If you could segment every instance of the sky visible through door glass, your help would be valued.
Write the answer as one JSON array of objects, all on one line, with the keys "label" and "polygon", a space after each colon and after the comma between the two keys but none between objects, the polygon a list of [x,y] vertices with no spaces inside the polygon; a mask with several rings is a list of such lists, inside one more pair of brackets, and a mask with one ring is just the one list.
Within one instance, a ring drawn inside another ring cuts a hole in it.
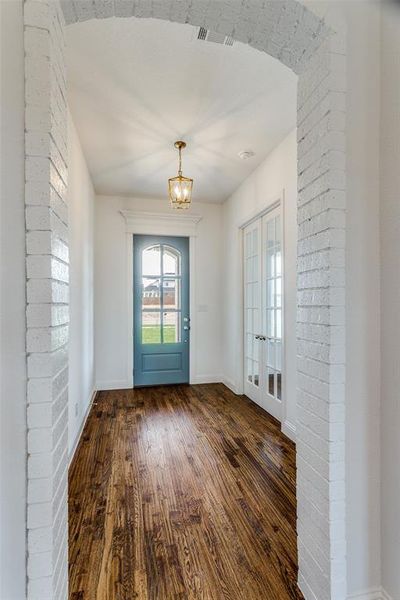
[{"label": "sky visible through door glass", "polygon": [[[160,252],[159,254],[160,247],[154,247],[152,248],[148,248],[144,251],[143,256],[142,274],[145,275],[161,274],[160,271]],[[163,269],[165,274],[169,273],[174,275],[176,272],[176,256],[171,255],[167,248],[163,248]]]}]

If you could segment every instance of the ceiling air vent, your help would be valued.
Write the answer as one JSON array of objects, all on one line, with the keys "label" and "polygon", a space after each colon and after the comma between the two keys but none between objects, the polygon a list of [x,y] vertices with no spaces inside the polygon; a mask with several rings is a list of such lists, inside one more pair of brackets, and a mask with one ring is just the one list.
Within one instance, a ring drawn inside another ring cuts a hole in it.
[{"label": "ceiling air vent", "polygon": [[223,34],[216,32],[200,27],[197,38],[198,40],[211,42],[225,45],[229,46],[233,46],[235,40],[230,36],[226,36]]}]

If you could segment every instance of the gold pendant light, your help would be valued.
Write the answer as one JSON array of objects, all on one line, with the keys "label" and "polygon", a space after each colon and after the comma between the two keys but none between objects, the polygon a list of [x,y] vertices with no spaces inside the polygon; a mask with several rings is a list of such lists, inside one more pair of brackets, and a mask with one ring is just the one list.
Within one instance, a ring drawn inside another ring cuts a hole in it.
[{"label": "gold pendant light", "polygon": [[179,151],[179,162],[178,175],[168,180],[170,204],[173,208],[180,209],[185,209],[189,208],[191,201],[193,183],[193,179],[182,176],[182,164],[181,151],[186,147],[186,143],[183,141],[176,141],[174,145]]}]

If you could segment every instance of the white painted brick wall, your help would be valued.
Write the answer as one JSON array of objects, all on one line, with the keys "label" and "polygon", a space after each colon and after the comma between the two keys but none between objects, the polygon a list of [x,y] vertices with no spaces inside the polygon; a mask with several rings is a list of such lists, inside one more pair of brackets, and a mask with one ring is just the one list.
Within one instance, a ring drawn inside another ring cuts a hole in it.
[{"label": "white painted brick wall", "polygon": [[[218,31],[270,54],[298,73],[302,72],[309,59],[320,45],[321,41],[328,33],[328,28],[318,17],[294,0],[223,0],[216,2],[207,2],[199,0],[60,0],[67,24],[97,18],[136,16],[140,18],[152,17],[200,26]],[[325,66],[328,74],[330,68]],[[320,73],[324,74],[321,66]]]},{"label": "white painted brick wall", "polygon": [[335,41],[328,39],[313,55],[309,65],[299,78],[298,103],[298,314],[298,424],[297,435],[299,568],[299,583],[306,599],[331,600],[343,600],[346,596],[345,481],[345,386],[345,229],[346,225],[345,130],[345,57],[331,50],[339,48]]},{"label": "white painted brick wall", "polygon": [[[298,460],[299,583],[307,600],[343,600],[345,596],[345,578],[344,386],[345,374],[344,268],[346,188],[345,171],[345,42],[343,33],[331,35],[324,23],[302,5],[292,0],[225,0],[218,2],[194,0],[60,0],[66,23],[106,17],[154,17],[213,29],[269,53],[299,74],[298,109],[298,267]],[[27,319],[28,376],[28,492],[29,496],[28,517],[28,590],[30,599],[65,599],[67,595],[66,556],[66,459],[67,396],[66,377],[68,327],[68,238],[66,197],[67,175],[66,104],[63,23],[57,0],[25,0],[26,100],[26,196],[28,300]]]},{"label": "white painted brick wall", "polygon": [[25,30],[25,116],[26,188],[27,270],[27,338],[28,365],[27,406],[28,438],[28,501],[27,516],[28,538],[28,600],[63,599],[67,598],[67,521],[66,500],[67,478],[67,437],[68,361],[66,347],[68,339],[68,215],[66,203],[67,169],[66,158],[66,101],[64,51],[64,18],[58,2],[51,0],[25,0],[24,12]]}]

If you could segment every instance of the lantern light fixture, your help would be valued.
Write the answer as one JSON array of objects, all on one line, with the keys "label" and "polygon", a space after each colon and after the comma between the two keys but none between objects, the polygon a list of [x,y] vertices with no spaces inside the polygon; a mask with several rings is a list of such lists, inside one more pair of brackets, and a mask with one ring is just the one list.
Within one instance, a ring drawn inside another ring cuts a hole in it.
[{"label": "lantern light fixture", "polygon": [[191,205],[191,201],[193,184],[193,179],[188,178],[183,176],[182,171],[182,149],[186,148],[186,143],[183,141],[176,141],[174,145],[178,150],[179,154],[179,159],[178,176],[168,179],[169,197],[171,206],[176,209],[187,209]]}]

